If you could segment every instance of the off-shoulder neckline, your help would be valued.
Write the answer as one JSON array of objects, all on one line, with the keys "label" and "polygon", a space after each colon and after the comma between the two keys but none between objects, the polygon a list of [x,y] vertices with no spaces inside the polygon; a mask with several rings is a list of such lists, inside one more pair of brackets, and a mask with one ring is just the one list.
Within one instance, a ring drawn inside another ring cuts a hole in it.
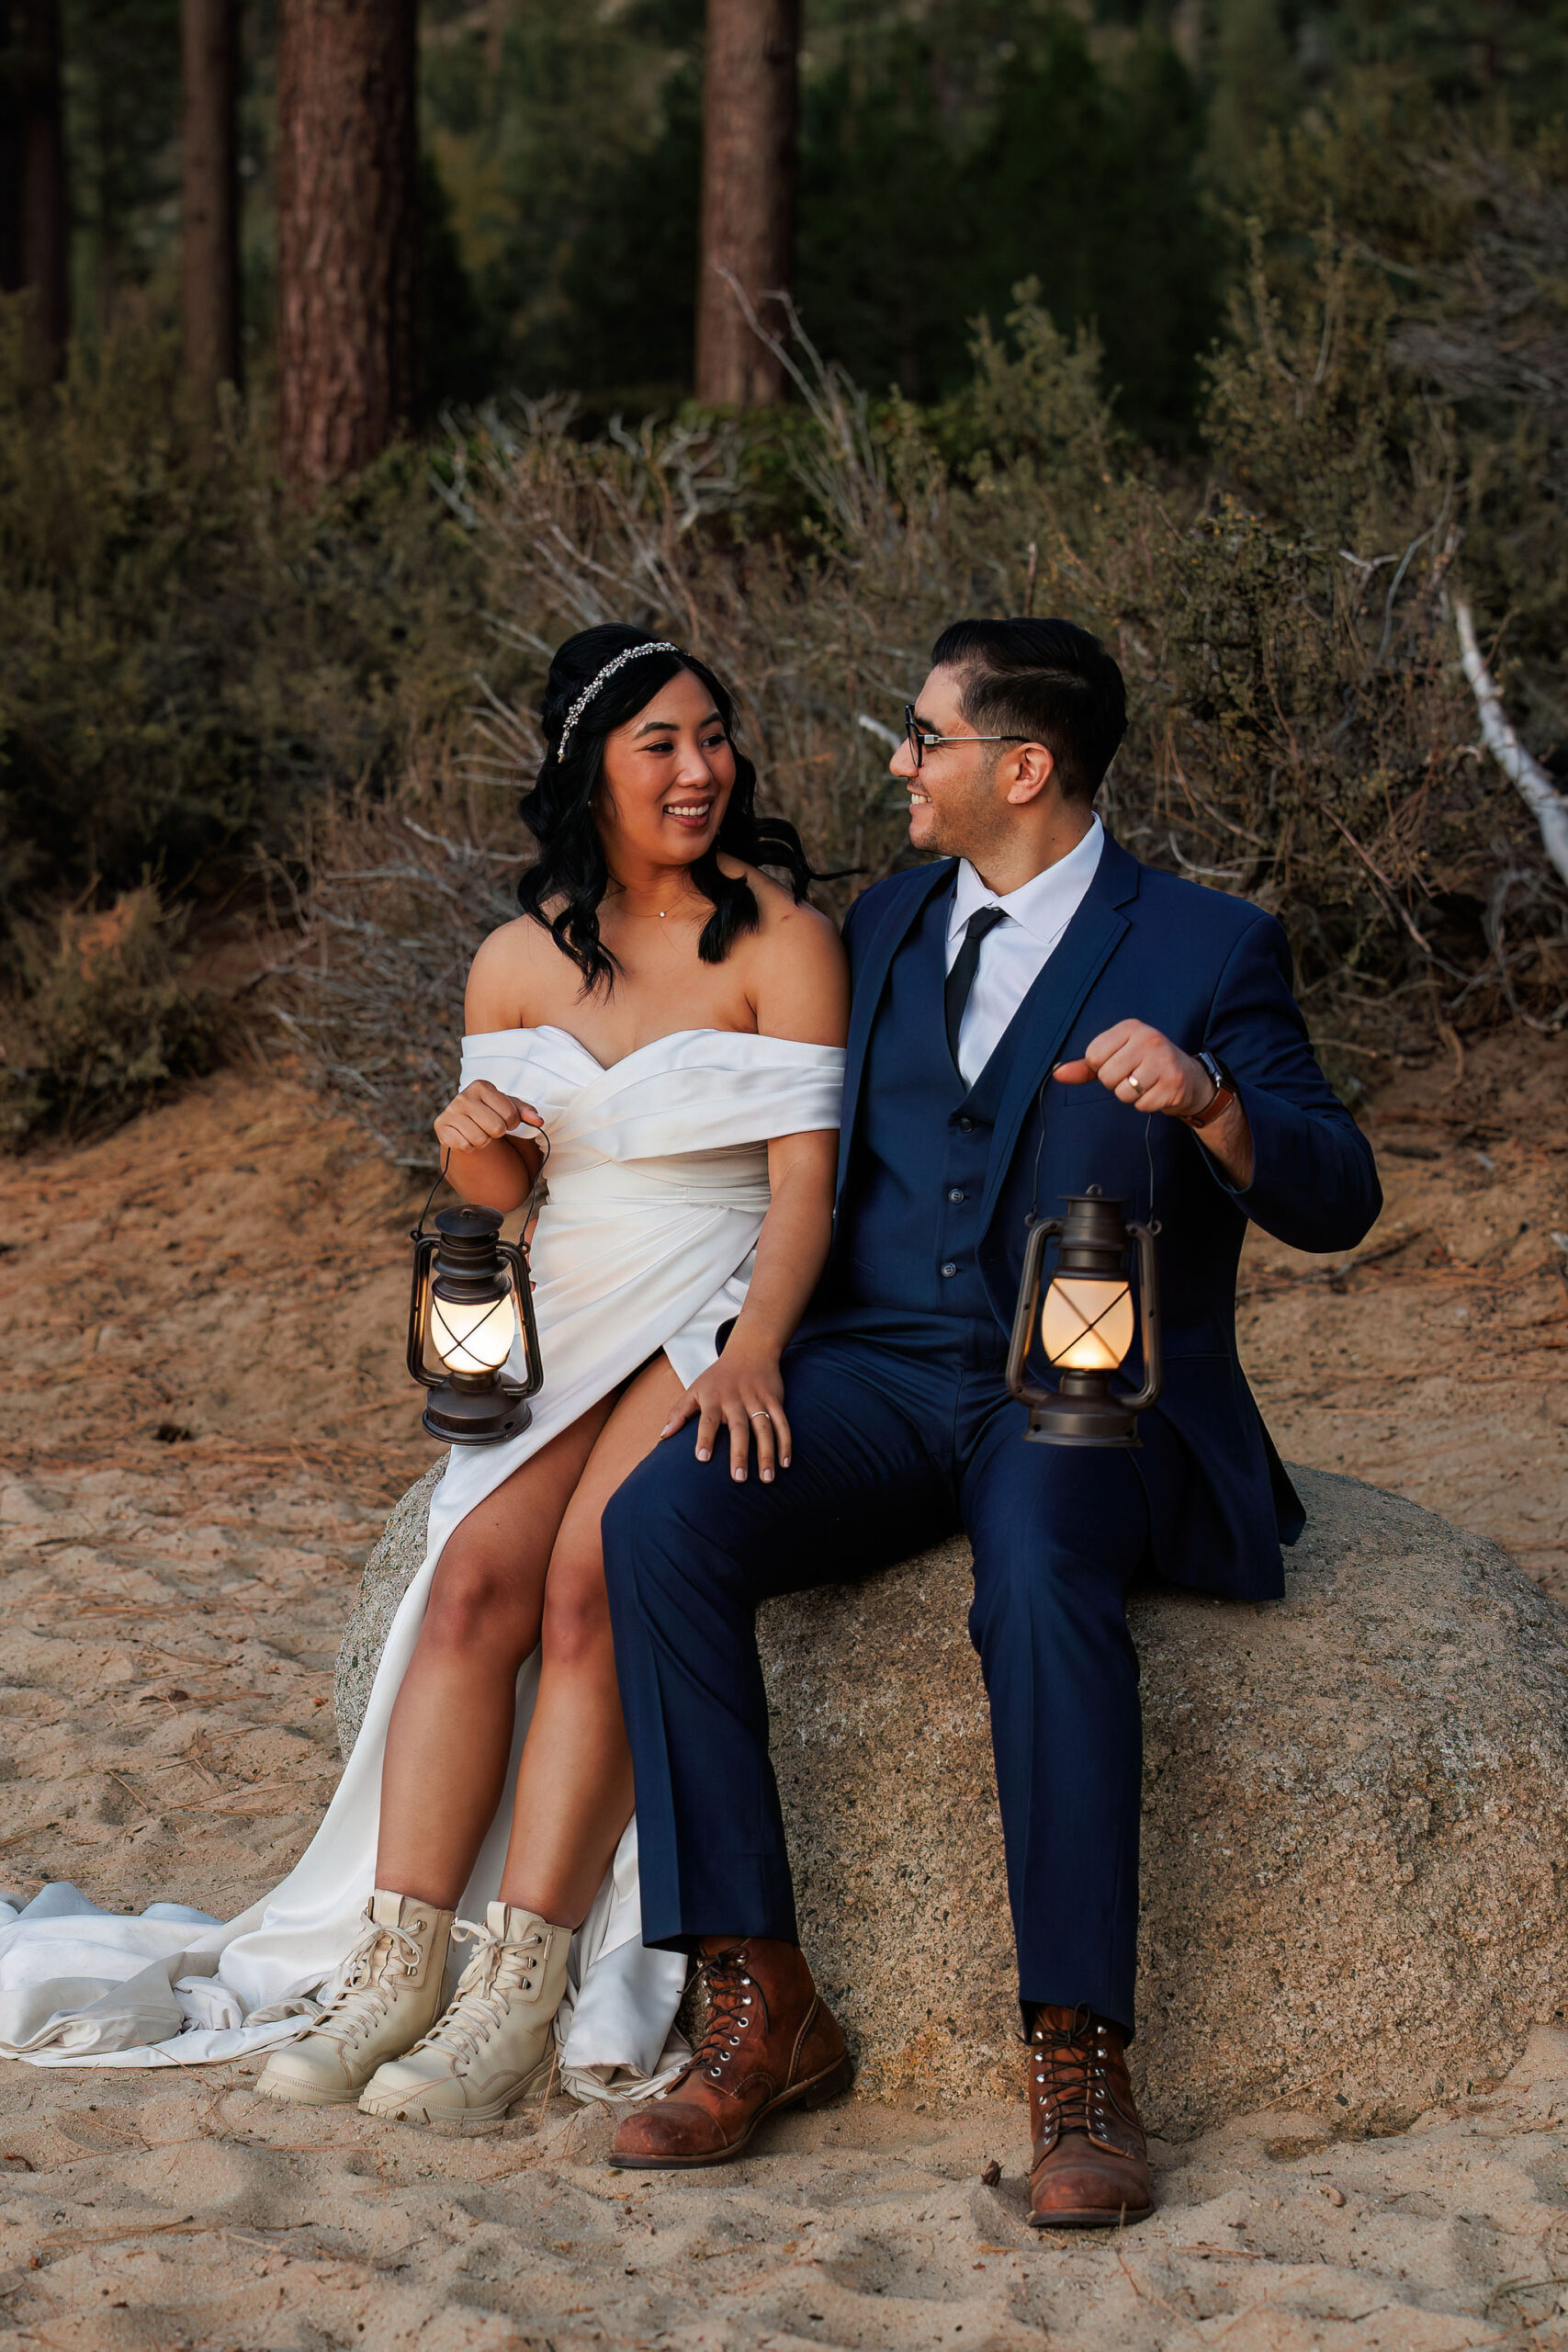
[{"label": "off-shoulder neckline", "polygon": [[525,1037],[547,1035],[560,1037],[584,1056],[603,1076],[619,1069],[657,1047],[680,1039],[706,1036],[740,1038],[773,1046],[794,1046],[807,1052],[842,1053],[846,1048],[811,1045],[804,1041],[762,1036],[760,1032],[743,1032],[710,1025],[676,1030],[647,1042],[606,1065],[572,1033],[558,1024],[536,1024],[533,1026],[470,1034],[464,1043],[476,1042],[479,1038]]}]

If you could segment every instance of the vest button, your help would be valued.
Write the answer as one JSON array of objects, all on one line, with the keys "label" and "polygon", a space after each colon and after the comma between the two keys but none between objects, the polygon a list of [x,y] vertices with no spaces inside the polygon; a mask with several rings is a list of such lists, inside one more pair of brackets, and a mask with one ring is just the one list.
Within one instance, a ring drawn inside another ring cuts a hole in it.
[{"label": "vest button", "polygon": [[960,1131],[966,1134],[973,1132],[974,1123],[972,1118],[965,1114],[961,1114],[958,1118],[956,1123]]},{"label": "vest button", "polygon": [[940,1272],[942,1277],[949,1278],[955,1277],[959,1270],[957,1264],[953,1261],[948,1261],[941,1265]]},{"label": "vest button", "polygon": [[950,1202],[955,1204],[963,1203],[966,1196],[963,1189],[955,1186],[950,1188],[947,1196]]}]

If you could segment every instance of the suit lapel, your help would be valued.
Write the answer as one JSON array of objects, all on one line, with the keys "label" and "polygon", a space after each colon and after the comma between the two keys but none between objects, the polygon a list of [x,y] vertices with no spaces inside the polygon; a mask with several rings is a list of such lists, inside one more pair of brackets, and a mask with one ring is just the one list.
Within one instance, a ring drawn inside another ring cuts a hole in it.
[{"label": "suit lapel", "polygon": [[1071,922],[1021,1005],[1010,1027],[1010,1062],[996,1122],[981,1216],[982,1230],[988,1225],[1023,1123],[1086,999],[1130,925],[1122,907],[1138,893],[1138,863],[1108,836],[1091,885]]},{"label": "suit lapel", "polygon": [[849,1164],[870,1035],[894,956],[937,889],[951,886],[956,861],[945,859],[909,876],[908,885],[897,894],[886,892],[887,901],[855,976],[849,1030],[836,1189],[836,1196],[841,1194]]}]

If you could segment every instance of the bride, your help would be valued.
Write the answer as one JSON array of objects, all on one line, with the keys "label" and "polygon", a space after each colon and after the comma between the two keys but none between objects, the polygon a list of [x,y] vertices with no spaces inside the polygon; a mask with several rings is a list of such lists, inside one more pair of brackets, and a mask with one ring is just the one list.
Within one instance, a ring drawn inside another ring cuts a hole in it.
[{"label": "bride", "polygon": [[[451,1183],[465,1200],[536,1218],[531,1260],[545,1382],[527,1428],[504,1444],[455,1449],[432,1500],[427,1555],[391,1626],[358,1741],[312,1846],[274,1894],[233,1923],[160,1904],[134,1921],[44,1899],[0,1933],[0,2050],[46,2064],[186,2063],[277,2043],[257,2087],[271,2098],[457,2127],[494,2123],[560,2052],[568,2086],[590,2095],[653,2089],[684,2055],[672,2029],[686,1962],[641,1947],[631,1770],[617,1694],[600,1548],[599,1517],[620,1481],[660,1441],[727,1448],[733,1477],[788,1476],[791,1441],[779,1362],[827,1254],[847,1005],[845,963],[832,925],[802,902],[810,870],[792,827],[754,815],[755,770],[734,748],[731,697],[704,663],[642,631],[611,624],[581,632],[556,653],[542,710],[547,753],[524,810],[540,850],[518,893],[524,911],[480,946],[468,983],[461,1090],[434,1122]],[[454,1941],[475,1947],[447,2001],[447,1958]]]}]

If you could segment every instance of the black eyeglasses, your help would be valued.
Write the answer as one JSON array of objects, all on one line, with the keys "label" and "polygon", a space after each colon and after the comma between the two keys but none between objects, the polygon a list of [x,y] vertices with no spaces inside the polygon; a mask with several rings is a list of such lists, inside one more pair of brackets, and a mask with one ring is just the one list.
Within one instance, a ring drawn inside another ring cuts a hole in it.
[{"label": "black eyeglasses", "polygon": [[925,730],[921,728],[913,704],[905,704],[905,732],[917,771],[922,767],[925,750],[945,744],[965,742],[987,743],[1007,741],[1022,742],[1036,740],[1014,735],[963,736],[946,736]]}]

